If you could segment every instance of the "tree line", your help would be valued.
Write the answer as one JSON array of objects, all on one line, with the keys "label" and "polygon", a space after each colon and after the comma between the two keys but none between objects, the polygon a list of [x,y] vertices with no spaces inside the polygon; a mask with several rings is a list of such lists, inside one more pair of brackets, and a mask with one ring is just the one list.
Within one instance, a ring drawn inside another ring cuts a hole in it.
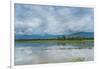
[{"label": "tree line", "polygon": [[41,39],[43,38],[33,39],[14,39],[17,40],[25,40],[23,41],[28,40],[93,40],[95,38],[91,37],[92,38],[82,37],[77,36],[75,37],[73,36],[67,37],[64,35],[54,38],[47,38]]}]

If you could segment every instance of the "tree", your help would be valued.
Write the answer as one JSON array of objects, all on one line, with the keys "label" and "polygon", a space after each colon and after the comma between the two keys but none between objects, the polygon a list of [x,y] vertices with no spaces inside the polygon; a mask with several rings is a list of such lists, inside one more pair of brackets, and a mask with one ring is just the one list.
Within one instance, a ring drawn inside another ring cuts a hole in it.
[{"label": "tree", "polygon": [[64,39],[66,39],[65,35],[62,35],[62,39],[66,40]]}]

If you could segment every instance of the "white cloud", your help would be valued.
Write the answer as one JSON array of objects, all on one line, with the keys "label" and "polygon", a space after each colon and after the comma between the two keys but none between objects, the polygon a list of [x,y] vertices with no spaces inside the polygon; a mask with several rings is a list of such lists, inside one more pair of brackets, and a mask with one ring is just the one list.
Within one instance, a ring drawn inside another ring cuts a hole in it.
[{"label": "white cloud", "polygon": [[[24,11],[22,10],[20,9],[21,13],[23,11],[24,13],[23,15],[22,13],[21,15],[20,12],[16,12],[16,15],[19,15],[20,14],[20,16],[18,17],[23,16],[24,16],[24,17],[28,15],[28,14],[25,15],[25,13],[29,13],[30,11],[31,15],[25,18],[24,20],[24,18],[20,18],[19,21],[17,16],[15,23],[16,34],[31,34],[29,35],[34,34],[54,34],[52,35],[61,34],[69,34],[75,32],[93,32],[94,26],[93,20],[92,18],[93,14],[93,10],[89,8],[87,9],[88,8],[84,8],[80,10],[80,8],[73,8],[61,7],[45,6],[34,6],[24,5],[24,9],[27,8],[31,10]],[[23,6],[22,4],[20,7]],[[21,8],[23,9],[23,7]],[[87,11],[88,10],[90,11]],[[84,11],[86,12],[83,12]]]}]

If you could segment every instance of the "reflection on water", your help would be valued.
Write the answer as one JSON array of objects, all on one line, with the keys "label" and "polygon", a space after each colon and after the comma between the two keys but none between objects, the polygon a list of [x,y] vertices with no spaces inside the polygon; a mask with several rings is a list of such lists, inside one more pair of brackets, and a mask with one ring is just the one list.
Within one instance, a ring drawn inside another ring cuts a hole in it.
[{"label": "reflection on water", "polygon": [[51,63],[66,62],[70,62],[85,61],[92,61],[93,59],[93,42],[89,41],[90,42],[75,43],[70,43],[72,44],[68,43],[61,43],[63,42],[59,43],[61,42],[57,43],[58,42],[51,43],[47,43],[43,42],[41,43],[37,43],[33,42],[35,43],[30,42],[24,43],[19,42],[15,42],[15,65],[19,65],[34,64],[38,64]]}]

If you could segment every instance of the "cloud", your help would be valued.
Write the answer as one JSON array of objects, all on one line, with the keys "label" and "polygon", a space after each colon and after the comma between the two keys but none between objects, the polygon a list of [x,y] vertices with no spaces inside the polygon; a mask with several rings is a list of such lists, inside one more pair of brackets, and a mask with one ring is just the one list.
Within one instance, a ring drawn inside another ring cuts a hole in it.
[{"label": "cloud", "polygon": [[25,35],[40,34],[42,35],[47,34],[54,34],[52,35],[61,34],[70,34],[76,32],[93,32],[94,30],[93,12],[93,9],[91,8],[74,7],[70,7],[54,6],[50,6],[34,5],[19,4],[15,4],[15,34],[27,34]]}]

